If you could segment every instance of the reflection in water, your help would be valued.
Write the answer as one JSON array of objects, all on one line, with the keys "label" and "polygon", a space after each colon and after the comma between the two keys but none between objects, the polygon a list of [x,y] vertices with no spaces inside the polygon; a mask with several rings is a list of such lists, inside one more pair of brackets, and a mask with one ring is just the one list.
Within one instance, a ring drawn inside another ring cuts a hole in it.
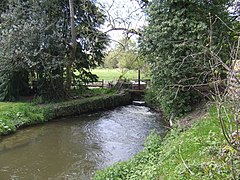
[{"label": "reflection in water", "polygon": [[13,135],[3,138],[0,142],[0,180],[15,179],[34,179],[38,180],[47,179],[91,179],[96,170],[102,169],[115,163],[121,161],[128,159],[141,150],[145,139],[152,129],[156,129],[161,133],[165,133],[158,114],[151,112],[149,108],[132,105],[118,108],[114,110],[105,112],[71,118],[63,118],[59,120],[42,125],[24,129]]}]

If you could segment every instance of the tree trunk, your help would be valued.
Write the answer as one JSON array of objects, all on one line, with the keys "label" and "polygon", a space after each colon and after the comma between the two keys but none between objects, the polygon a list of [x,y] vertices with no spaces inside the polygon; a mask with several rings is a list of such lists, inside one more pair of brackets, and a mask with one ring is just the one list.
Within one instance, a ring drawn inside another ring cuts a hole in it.
[{"label": "tree trunk", "polygon": [[76,39],[76,32],[74,18],[74,5],[73,0],[69,0],[70,13],[71,27],[71,31],[72,41],[70,49],[70,55],[68,61],[67,59],[66,68],[66,88],[67,92],[71,89],[72,79],[72,66],[76,58],[76,48],[77,44]]}]

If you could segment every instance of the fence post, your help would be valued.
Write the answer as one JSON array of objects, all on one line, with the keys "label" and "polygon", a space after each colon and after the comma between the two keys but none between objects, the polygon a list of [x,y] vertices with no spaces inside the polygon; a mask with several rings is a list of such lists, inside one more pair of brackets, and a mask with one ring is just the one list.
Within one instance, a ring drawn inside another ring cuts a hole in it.
[{"label": "fence post", "polygon": [[140,69],[138,69],[138,90],[140,90]]}]

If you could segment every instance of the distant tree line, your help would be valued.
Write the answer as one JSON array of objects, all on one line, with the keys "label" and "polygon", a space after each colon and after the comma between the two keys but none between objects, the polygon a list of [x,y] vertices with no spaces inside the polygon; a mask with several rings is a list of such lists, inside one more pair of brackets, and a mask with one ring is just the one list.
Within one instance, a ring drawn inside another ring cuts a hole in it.
[{"label": "distant tree line", "polygon": [[119,43],[114,48],[109,50],[106,57],[104,59],[104,67],[107,68],[111,68],[130,69],[138,69],[139,67],[139,63],[138,51],[137,47],[136,42],[126,38],[124,38],[119,41]]}]

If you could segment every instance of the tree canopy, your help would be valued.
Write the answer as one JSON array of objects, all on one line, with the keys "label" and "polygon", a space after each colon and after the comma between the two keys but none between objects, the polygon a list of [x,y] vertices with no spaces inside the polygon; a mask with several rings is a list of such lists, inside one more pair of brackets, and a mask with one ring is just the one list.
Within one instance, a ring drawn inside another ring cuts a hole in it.
[{"label": "tree canopy", "polygon": [[[105,17],[102,11],[90,0],[74,0],[73,3],[74,14],[73,23],[76,33],[76,49],[73,60],[70,56],[72,51],[71,22],[69,1],[48,0],[38,1],[31,0],[27,1],[23,0],[10,0],[6,1],[1,1],[1,18],[0,31],[1,35],[0,44],[1,48],[0,51],[0,96],[1,100],[5,100],[14,99],[21,95],[34,89],[38,94],[48,99],[57,99],[66,97],[68,89],[66,87],[66,70],[71,58],[70,74],[73,78],[70,83],[70,86],[75,86],[87,81],[97,78],[90,73],[90,69],[102,63],[103,53],[108,41],[107,35],[100,31],[100,26],[104,23]],[[77,76],[73,72],[77,70],[79,72]]]},{"label": "tree canopy", "polygon": [[[141,49],[141,53],[144,57],[151,67],[153,82],[154,98],[161,106],[166,115],[179,116],[187,111],[191,110],[192,105],[199,101],[201,90],[198,88],[203,84],[209,85],[210,82],[213,81],[210,60],[212,51],[222,50],[217,53],[226,63],[229,59],[229,44],[231,40],[230,32],[227,26],[231,26],[232,22],[230,19],[228,8],[231,2],[227,0],[211,1],[187,0],[162,1],[154,0],[149,3],[146,13],[148,17],[148,25],[144,28],[142,38],[140,38]],[[219,69],[218,73],[222,76],[227,76]]]},{"label": "tree canopy", "polygon": [[126,38],[122,38],[124,39],[121,39],[114,49],[109,50],[108,54],[107,55],[104,60],[104,67],[109,68],[132,69],[138,69],[140,68],[139,63],[138,51],[137,47],[136,42],[132,41],[133,40]]}]

